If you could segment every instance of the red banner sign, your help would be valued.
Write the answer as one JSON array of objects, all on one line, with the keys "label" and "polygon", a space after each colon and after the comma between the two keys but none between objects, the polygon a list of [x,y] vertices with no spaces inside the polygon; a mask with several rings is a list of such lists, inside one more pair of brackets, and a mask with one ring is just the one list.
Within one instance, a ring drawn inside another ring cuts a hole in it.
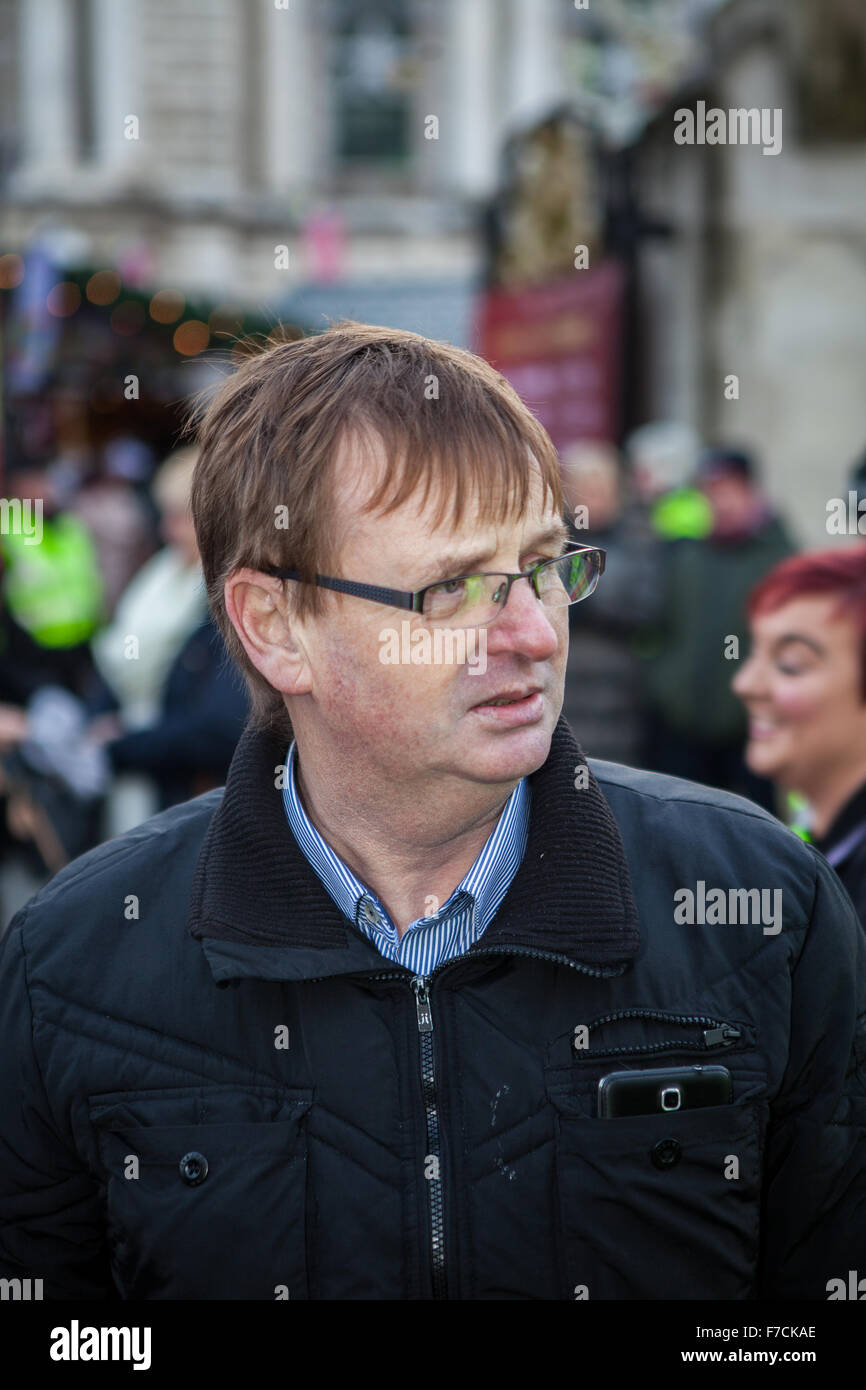
[{"label": "red banner sign", "polygon": [[476,349],[506,377],[547,430],[558,450],[580,439],[616,442],[619,433],[622,321],[625,274],[621,263],[609,259],[593,270],[577,270],[568,278],[517,290],[497,289],[485,292],[481,302]]}]

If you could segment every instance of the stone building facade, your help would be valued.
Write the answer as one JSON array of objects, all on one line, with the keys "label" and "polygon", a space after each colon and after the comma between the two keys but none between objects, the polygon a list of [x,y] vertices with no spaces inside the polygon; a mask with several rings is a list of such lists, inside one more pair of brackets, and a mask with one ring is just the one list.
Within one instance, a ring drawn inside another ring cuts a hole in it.
[{"label": "stone building facade", "polygon": [[[46,218],[64,227],[92,264],[113,263],[124,248],[147,244],[153,283],[271,306],[289,302],[294,291],[336,273],[349,285],[412,287],[411,312],[470,284],[479,269],[478,206],[494,187],[502,138],[515,122],[531,119],[564,94],[557,58],[562,9],[559,0],[132,0],[0,0],[0,175],[3,179],[0,239],[8,249],[24,243]],[[310,234],[323,207],[334,225],[318,236]],[[455,337],[466,334],[465,316],[454,309]],[[278,269],[274,247],[289,248]]]},{"label": "stone building facade", "polygon": [[[646,414],[687,420],[706,438],[749,444],[760,458],[771,494],[807,545],[828,545],[827,499],[847,495],[848,470],[866,449],[866,10],[858,0],[734,0],[717,13],[709,26],[706,76],[672,99],[647,128],[636,152],[637,180],[642,209],[665,228],[665,235],[645,238],[640,254],[641,313],[648,350],[643,363]],[[756,108],[781,110],[782,150],[766,156],[759,144],[678,145],[673,141],[676,112],[687,107],[697,113],[699,101],[722,111]],[[738,377],[738,399],[725,378]]]}]

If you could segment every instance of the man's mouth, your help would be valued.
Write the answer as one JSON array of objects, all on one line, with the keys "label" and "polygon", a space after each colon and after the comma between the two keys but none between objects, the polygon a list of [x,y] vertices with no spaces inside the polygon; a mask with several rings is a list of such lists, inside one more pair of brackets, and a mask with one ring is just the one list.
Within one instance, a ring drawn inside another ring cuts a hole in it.
[{"label": "man's mouth", "polygon": [[496,706],[510,704],[521,703],[531,698],[536,694],[540,693],[540,688],[535,687],[525,689],[508,691],[487,700],[480,702],[478,707]]},{"label": "man's mouth", "polygon": [[544,700],[542,692],[539,688],[500,693],[472,707],[472,711],[493,719],[501,723],[505,722],[511,725],[536,722],[543,717],[544,709]]}]

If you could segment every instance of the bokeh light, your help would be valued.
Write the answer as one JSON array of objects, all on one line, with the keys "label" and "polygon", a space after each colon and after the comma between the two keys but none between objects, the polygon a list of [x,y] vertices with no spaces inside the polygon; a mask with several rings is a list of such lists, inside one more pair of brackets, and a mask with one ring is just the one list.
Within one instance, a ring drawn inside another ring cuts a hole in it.
[{"label": "bokeh light", "polygon": [[208,345],[210,338],[210,331],[207,324],[199,320],[192,319],[180,324],[173,335],[173,345],[178,352],[184,355],[194,355],[204,350]]},{"label": "bokeh light", "polygon": [[51,288],[46,299],[46,305],[48,310],[53,316],[61,318],[73,315],[81,305],[81,291],[75,283],[70,281],[62,281]]},{"label": "bokeh light", "polygon": [[12,289],[22,282],[24,274],[24,261],[18,254],[10,253],[0,256],[0,289]]},{"label": "bokeh light", "polygon": [[120,293],[121,285],[121,277],[113,270],[103,270],[95,273],[88,281],[85,292],[89,301],[95,305],[104,306],[113,303]]},{"label": "bokeh light", "polygon": [[185,297],[179,291],[169,289],[158,291],[151,299],[149,309],[150,315],[157,323],[170,324],[180,318],[185,306]]}]

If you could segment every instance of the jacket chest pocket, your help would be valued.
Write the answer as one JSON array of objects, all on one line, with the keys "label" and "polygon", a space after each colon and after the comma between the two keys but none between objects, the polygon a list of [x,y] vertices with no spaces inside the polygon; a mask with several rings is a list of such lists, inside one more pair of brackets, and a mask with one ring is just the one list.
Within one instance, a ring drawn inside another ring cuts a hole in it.
[{"label": "jacket chest pocket", "polygon": [[[548,1096],[556,1112],[556,1172],[562,1296],[571,1299],[745,1299],[753,1296],[757,1276],[761,1185],[761,1153],[767,1111],[764,1080],[750,1029],[740,1030],[741,1045],[707,1052],[706,1031],[714,1041],[714,1021],[702,1019],[698,1031],[663,1020],[659,1043],[651,1032],[618,1048],[616,1033],[595,1050],[591,1044],[574,1063],[548,1067]],[[726,1065],[732,1074],[733,1103],[603,1119],[597,1112],[598,1080],[615,1071],[691,1067],[698,1063]]]},{"label": "jacket chest pocket", "polygon": [[751,1297],[757,1270],[760,1182],[760,1107],[752,1101],[663,1114],[606,1119],[557,1116],[557,1183],[566,1297],[621,1299],[730,1299]]},{"label": "jacket chest pocket", "polygon": [[306,1220],[307,1118],[313,1092],[260,1087],[240,1088],[209,1086],[107,1094],[89,1097],[90,1117],[96,1130],[104,1174],[113,1275],[122,1297],[141,1299],[306,1299]]}]

